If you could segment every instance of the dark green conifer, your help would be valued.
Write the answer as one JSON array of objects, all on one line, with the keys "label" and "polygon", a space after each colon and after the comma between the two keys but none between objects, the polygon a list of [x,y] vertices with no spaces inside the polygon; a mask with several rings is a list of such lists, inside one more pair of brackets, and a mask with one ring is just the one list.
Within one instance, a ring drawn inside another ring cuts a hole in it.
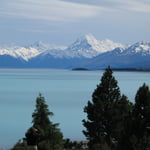
[{"label": "dark green conifer", "polygon": [[150,149],[150,91],[148,86],[144,83],[139,89],[136,94],[135,99],[135,104],[133,112],[133,116],[134,120],[133,119],[134,126],[135,124],[133,131],[134,131],[133,135],[134,134],[136,140],[135,142],[135,146],[137,149],[144,150]]},{"label": "dark green conifer", "polygon": [[123,126],[124,127],[121,138],[120,139],[118,145],[118,150],[122,149],[123,150],[128,150],[126,149],[133,150],[150,150],[150,110],[150,91],[148,86],[144,83],[138,90],[135,97],[135,103],[132,108],[132,113],[129,113],[131,114],[127,116]]},{"label": "dark green conifer", "polygon": [[113,132],[112,134],[116,142],[118,143],[124,131],[124,122],[126,122],[128,118],[131,114],[132,112],[132,108],[133,106],[131,102],[129,102],[128,98],[124,95],[122,95],[121,99],[116,101],[113,105],[113,115],[112,113],[113,119]]},{"label": "dark green conifer", "polygon": [[33,125],[33,126],[40,130],[44,138],[44,139],[39,145],[39,150],[57,150],[61,149],[62,145],[62,140],[63,136],[58,127],[59,124],[55,124],[50,121],[49,117],[53,116],[53,113],[49,111],[48,106],[45,101],[45,99],[40,93],[36,100],[36,107],[32,115],[33,121],[32,119]]},{"label": "dark green conifer", "polygon": [[113,75],[113,72],[109,66],[105,71],[101,79],[101,82],[94,91],[92,95],[92,101],[88,101],[87,106],[85,106],[84,111],[87,115],[87,120],[83,120],[83,125],[85,126],[86,130],[83,131],[84,135],[86,136],[89,141],[89,147],[92,149],[105,149],[105,148],[109,149],[113,149],[113,148],[118,141],[121,130],[120,128],[122,120],[126,110],[126,108],[128,112],[128,106],[124,106],[124,104],[128,104],[127,98],[125,96],[121,96],[117,81]]}]

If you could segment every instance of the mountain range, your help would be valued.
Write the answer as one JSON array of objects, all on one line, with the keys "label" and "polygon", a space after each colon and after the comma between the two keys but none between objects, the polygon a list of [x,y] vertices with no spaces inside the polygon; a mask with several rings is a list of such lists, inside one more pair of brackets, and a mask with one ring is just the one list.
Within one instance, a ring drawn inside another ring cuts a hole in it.
[{"label": "mountain range", "polygon": [[113,68],[120,69],[150,69],[150,43],[144,41],[138,42],[129,46],[126,46],[119,43],[116,43],[108,39],[101,41],[97,40],[93,35],[89,34],[79,38],[74,42],[68,46],[60,46],[52,45],[41,42],[36,42],[31,45],[23,47],[17,46],[6,46],[0,47],[0,68],[47,68],[64,69],[83,68],[95,70],[104,69],[109,65]]}]

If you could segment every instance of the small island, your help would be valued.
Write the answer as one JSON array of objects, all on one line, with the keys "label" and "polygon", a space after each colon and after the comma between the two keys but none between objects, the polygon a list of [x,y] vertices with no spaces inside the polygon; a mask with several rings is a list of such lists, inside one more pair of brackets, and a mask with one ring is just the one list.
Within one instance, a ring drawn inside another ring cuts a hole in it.
[{"label": "small island", "polygon": [[71,70],[76,71],[89,71],[89,69],[85,68],[74,68]]}]

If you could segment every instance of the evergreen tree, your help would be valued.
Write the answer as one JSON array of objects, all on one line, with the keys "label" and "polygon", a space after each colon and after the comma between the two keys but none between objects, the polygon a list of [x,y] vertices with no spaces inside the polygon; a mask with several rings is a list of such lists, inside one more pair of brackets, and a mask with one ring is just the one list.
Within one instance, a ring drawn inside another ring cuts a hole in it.
[{"label": "evergreen tree", "polygon": [[113,121],[112,126],[113,124],[113,131],[112,135],[113,135],[115,141],[118,143],[124,131],[124,123],[126,123],[127,119],[131,116],[133,104],[130,102],[129,102],[128,98],[124,95],[122,95],[120,100],[117,100],[113,105],[113,114],[112,112]]},{"label": "evergreen tree", "polygon": [[144,83],[143,86],[140,87],[136,94],[135,99],[135,104],[133,112],[133,116],[134,120],[133,119],[134,126],[135,124],[133,131],[134,131],[133,135],[135,136],[134,146],[135,144],[136,149],[144,150],[150,149],[150,91],[148,86]]},{"label": "evergreen tree", "polygon": [[[84,111],[87,115],[88,120],[83,120],[83,125],[85,126],[86,130],[82,131],[87,138],[89,142],[89,147],[92,149],[105,149],[113,149],[113,147],[117,141],[119,137],[121,131],[120,131],[119,127],[122,121],[122,118],[125,113],[125,109],[129,109],[122,105],[127,102],[127,107],[128,107],[128,102],[126,97],[125,96],[121,96],[117,81],[113,75],[113,73],[110,67],[108,67],[105,71],[101,79],[101,82],[94,91],[92,95],[92,101],[88,101],[87,106],[85,106]],[[120,112],[123,111],[122,113]]]},{"label": "evergreen tree", "polygon": [[45,99],[40,93],[36,100],[36,107],[32,115],[33,121],[32,119],[33,126],[39,130],[42,134],[44,138],[44,139],[39,145],[39,150],[57,150],[61,149],[62,145],[62,138],[63,136],[58,127],[59,124],[55,124],[50,121],[49,117],[53,116],[53,113],[49,111],[48,106],[45,101]]},{"label": "evergreen tree", "polygon": [[118,145],[118,150],[122,149],[123,150],[127,150],[125,149],[132,150],[150,150],[150,110],[150,91],[148,86],[144,83],[138,90],[135,97],[135,103],[132,108],[132,113],[129,113],[131,114],[127,116],[123,126],[124,127],[121,138],[120,139]]},{"label": "evergreen tree", "polygon": [[[119,112],[122,114],[118,115],[116,115],[118,119],[118,117],[119,115],[120,121],[120,123],[118,127],[116,128],[120,130],[119,135],[117,135],[117,141],[116,150],[133,150],[133,147],[131,143],[132,139],[131,141],[131,136],[133,131],[134,125],[132,121],[133,120],[132,113],[133,108],[133,104],[127,100],[125,99],[128,99],[123,96],[124,98],[121,99],[120,104],[121,105],[120,110],[123,110]],[[120,118],[121,117],[123,118]]]}]

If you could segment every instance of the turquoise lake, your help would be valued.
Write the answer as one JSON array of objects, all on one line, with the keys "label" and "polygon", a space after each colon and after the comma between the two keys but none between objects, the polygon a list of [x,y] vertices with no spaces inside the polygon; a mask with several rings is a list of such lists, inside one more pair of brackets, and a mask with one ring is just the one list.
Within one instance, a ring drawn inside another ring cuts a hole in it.
[{"label": "turquoise lake", "polygon": [[[35,104],[36,98],[41,92],[45,99],[45,100],[49,107],[49,110],[53,112],[54,116],[49,119],[56,123],[60,123],[59,127],[61,130],[65,138],[69,138],[73,140],[84,140],[85,138],[81,131],[85,128],[82,125],[82,120],[86,118],[86,114],[83,113],[83,109],[86,104],[88,100],[91,100],[91,96],[94,90],[99,83],[104,71],[80,71],[62,70],[40,69],[0,69],[0,121],[1,119],[0,128],[0,148],[8,148],[13,146],[18,140],[23,138],[25,133],[28,128],[32,126],[32,114],[35,108]],[[144,82],[150,86],[150,72],[128,72],[124,71],[120,72],[115,71],[113,74],[118,82],[120,89],[122,94],[124,94],[128,97],[130,101],[134,102],[134,98],[136,93],[140,86],[142,86]]]}]

